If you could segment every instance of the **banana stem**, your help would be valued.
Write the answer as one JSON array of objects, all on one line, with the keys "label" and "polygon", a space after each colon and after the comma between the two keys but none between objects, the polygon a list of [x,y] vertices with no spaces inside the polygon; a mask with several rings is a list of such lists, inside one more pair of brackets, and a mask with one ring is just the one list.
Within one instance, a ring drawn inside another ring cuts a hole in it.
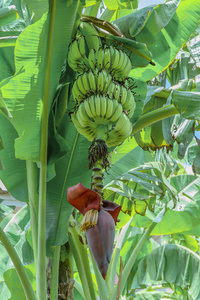
[{"label": "banana stem", "polygon": [[29,204],[31,220],[31,228],[32,232],[33,248],[34,255],[35,269],[37,266],[37,260],[38,240],[38,206],[39,198],[37,189],[38,177],[38,172],[37,167],[35,162],[30,161],[26,161],[27,178],[28,188],[29,200]]},{"label": "banana stem", "polygon": [[55,246],[53,256],[52,262],[51,279],[51,285],[50,296],[50,300],[57,300],[58,294],[58,287],[59,275],[59,271],[60,253],[60,246]]},{"label": "banana stem", "polygon": [[101,201],[101,206],[103,205],[102,201],[103,195],[103,190],[102,192],[103,186],[103,179],[102,164],[102,160],[96,162],[93,168],[92,169],[92,173],[91,178],[92,180],[91,185],[91,189],[95,191],[100,197]]},{"label": "banana stem", "polygon": [[53,35],[55,19],[56,7],[56,0],[50,1],[50,9],[48,19],[47,47],[46,60],[44,74],[43,99],[43,106],[42,117],[41,132],[40,141],[41,139],[40,152],[40,171],[39,194],[38,221],[38,252],[36,280],[37,292],[38,299],[42,299],[43,300],[47,299],[47,295],[46,268],[46,183],[47,161],[47,156],[48,134],[48,125],[49,103],[50,78],[51,68],[52,51],[53,39]]},{"label": "banana stem", "polygon": [[144,128],[157,122],[164,119],[177,114],[179,113],[177,109],[176,109],[174,105],[170,105],[157,109],[142,116],[141,116],[133,127],[132,131],[132,135],[133,135]]}]

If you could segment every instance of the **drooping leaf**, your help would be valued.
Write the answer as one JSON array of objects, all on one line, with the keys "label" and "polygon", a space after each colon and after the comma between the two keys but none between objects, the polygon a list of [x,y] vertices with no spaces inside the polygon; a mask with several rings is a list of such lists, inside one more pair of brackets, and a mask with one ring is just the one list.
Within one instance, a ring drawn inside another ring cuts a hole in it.
[{"label": "drooping leaf", "polygon": [[[3,97],[8,107],[13,114],[13,118],[12,122],[18,133],[19,137],[15,142],[16,156],[22,159],[27,159],[35,161],[39,160],[40,127],[42,106],[42,102],[43,84],[46,42],[46,22],[47,16],[45,13],[41,19],[26,28],[17,40],[15,51],[15,55],[16,73],[7,83],[3,83],[1,89]],[[56,7],[56,13],[54,30],[52,56],[50,87],[50,105],[53,99],[58,83],[71,39],[76,13],[78,3],[74,2],[67,6],[62,1],[58,1]],[[19,84],[23,81],[23,85]]]},{"label": "drooping leaf", "polygon": [[[27,181],[26,170],[26,166],[25,161],[19,160],[21,159],[16,159],[15,155],[14,142],[18,137],[17,133],[13,126],[7,118],[2,114],[0,114],[0,121],[1,135],[5,149],[1,150],[1,155],[4,166],[4,170],[0,170],[0,178],[3,182],[7,189],[11,194],[14,198],[20,201],[27,202],[28,200]],[[16,172],[13,171],[16,170]]]},{"label": "drooping leaf", "polygon": [[181,1],[175,13],[168,24],[156,35],[157,41],[152,45],[148,47],[148,48],[152,55],[152,59],[156,66],[149,65],[144,68],[136,68],[131,71],[131,75],[136,78],[146,81],[151,79],[165,70],[174,59],[179,50],[185,42],[195,30],[197,27],[199,22],[200,4],[198,0],[194,0],[190,1]]},{"label": "drooping leaf", "polygon": [[0,208],[0,221],[7,215],[11,213],[13,210],[13,209],[8,206],[4,205],[1,203]]},{"label": "drooping leaf", "polygon": [[34,14],[34,19],[35,21],[40,19],[42,16],[42,15],[48,11],[48,1],[46,0],[25,0],[25,2]]},{"label": "drooping leaf", "polygon": [[[33,253],[32,249],[29,244],[26,240],[26,232],[28,229],[30,225],[30,217],[29,210],[28,206],[25,206],[15,214],[9,222],[4,229],[5,232],[9,239],[11,243],[14,247],[18,254],[20,259],[24,265],[25,264],[32,263],[33,259]],[[6,270],[12,266],[13,266],[12,262],[9,256],[2,243],[0,243],[0,258],[1,262],[0,269],[0,281],[4,281],[3,274]]]},{"label": "drooping leaf", "polygon": [[187,289],[189,295],[195,300],[199,299],[200,293],[200,287],[198,283],[198,278],[200,270],[200,257],[196,254],[190,250],[182,246],[178,245],[165,245],[159,247],[155,249],[149,254],[144,257],[140,262],[138,267],[137,276],[138,281],[140,285],[151,285],[157,282],[166,282],[180,286],[183,289]]},{"label": "drooping leaf", "polygon": [[[26,300],[27,298],[25,294],[20,280],[16,270],[15,268],[11,268],[5,272],[4,275],[4,279],[7,286],[11,294],[10,300],[15,300],[17,299]],[[35,268],[34,264],[31,264],[24,266],[32,286],[35,291],[36,291],[36,279]]]},{"label": "drooping leaf", "polygon": [[14,5],[6,7],[0,9],[0,27],[17,19],[18,18],[18,14],[16,9]]},{"label": "drooping leaf", "polygon": [[200,209],[200,201],[195,201],[197,202],[191,202],[187,204],[184,206],[180,205],[176,210],[168,209],[163,218],[163,219],[156,227],[153,231],[152,234],[156,235],[177,233],[190,230],[194,228],[200,224],[200,222],[198,216]]},{"label": "drooping leaf", "polygon": [[172,96],[172,102],[176,107],[182,116],[187,119],[196,119],[200,120],[199,114],[200,104],[200,93],[192,92],[177,91],[173,91]]}]

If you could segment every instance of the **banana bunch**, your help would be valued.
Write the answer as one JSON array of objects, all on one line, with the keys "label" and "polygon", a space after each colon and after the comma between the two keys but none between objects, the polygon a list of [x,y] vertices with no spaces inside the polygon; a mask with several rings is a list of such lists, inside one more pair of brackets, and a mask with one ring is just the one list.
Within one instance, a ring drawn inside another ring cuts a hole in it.
[{"label": "banana bunch", "polygon": [[69,47],[68,58],[68,63],[71,68],[75,71],[80,73],[83,72],[87,65],[87,61],[85,45],[85,40],[84,36],[80,36],[79,39],[74,40],[70,45]]},{"label": "banana bunch", "polygon": [[127,115],[123,111],[123,107],[116,99],[112,100],[108,97],[104,95],[93,95],[81,103],[78,108],[76,112],[71,115],[72,120],[79,133],[86,137],[89,141],[93,141],[95,137],[101,139],[105,141],[108,147],[116,145],[122,143],[125,139],[129,137],[132,131],[132,125]]},{"label": "banana bunch", "polygon": [[134,97],[131,91],[124,86],[119,84],[118,82],[114,82],[111,75],[104,70],[100,71],[96,68],[93,73],[93,71],[86,72],[79,76],[75,82],[72,89],[72,93],[75,101],[79,103],[86,99],[93,94],[99,94],[106,95],[110,97],[110,99],[115,99],[122,104],[123,111],[125,111],[128,117],[131,118],[135,110],[135,106],[136,106]]},{"label": "banana bunch", "polygon": [[97,68],[101,70],[101,69],[105,69],[108,72],[116,79],[120,81],[127,77],[130,72],[132,68],[132,65],[130,60],[127,54],[121,50],[115,49],[114,47],[110,46],[105,46],[104,48],[100,48],[96,51],[93,49],[90,50],[88,57],[88,62],[91,69]]}]

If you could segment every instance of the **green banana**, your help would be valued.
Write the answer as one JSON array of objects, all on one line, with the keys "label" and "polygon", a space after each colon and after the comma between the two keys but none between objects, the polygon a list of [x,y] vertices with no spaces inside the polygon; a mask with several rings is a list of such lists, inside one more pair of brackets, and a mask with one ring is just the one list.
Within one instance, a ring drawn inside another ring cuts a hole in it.
[{"label": "green banana", "polygon": [[89,65],[92,70],[96,68],[96,59],[95,50],[93,49],[91,49],[89,53],[88,59]]},{"label": "green banana", "polygon": [[90,92],[90,86],[88,78],[88,73],[84,72],[86,73],[82,74],[80,80],[81,78],[82,82],[84,88],[87,94],[88,93]]},{"label": "green banana", "polygon": [[120,97],[120,101],[122,105],[123,106],[126,101],[127,95],[127,89],[123,86],[121,84],[121,89],[120,93],[121,91]]},{"label": "green banana", "polygon": [[119,104],[117,100],[113,100],[113,107],[115,102],[116,104],[116,108],[113,109],[113,113],[111,117],[110,118],[111,122],[116,122],[119,118],[123,110],[122,105],[120,103]]},{"label": "green banana", "polygon": [[83,36],[85,36],[85,39],[89,50],[91,49],[95,49],[97,52],[101,45],[100,42],[100,38],[97,31],[91,23],[87,22],[82,22],[81,20],[80,24],[79,29]]},{"label": "green banana", "polygon": [[82,57],[85,58],[86,57],[85,46],[85,40],[84,36],[81,36],[78,40],[78,45],[79,51]]},{"label": "green banana", "polygon": [[94,118],[97,117],[96,112],[95,101],[95,97],[93,96],[91,96],[88,100],[90,107],[92,113]]},{"label": "green banana", "polygon": [[102,92],[103,91],[105,82],[104,77],[102,72],[99,72],[98,77],[97,87],[100,92]]},{"label": "green banana", "polygon": [[85,94],[83,94],[82,90],[81,92],[78,84],[79,82],[81,81],[77,79],[74,83],[72,90],[72,93],[74,100],[78,101],[76,102],[81,102],[84,98],[85,100]]},{"label": "green banana", "polygon": [[86,112],[89,117],[89,118],[93,119],[94,117],[94,116],[91,110],[90,105],[88,101],[89,100],[86,100],[82,103],[84,103],[85,109]]},{"label": "green banana", "polygon": [[108,119],[112,116],[113,110],[113,101],[111,99],[107,98],[106,97],[107,101],[107,105],[106,118]]},{"label": "green banana", "polygon": [[90,90],[92,91],[96,91],[96,82],[95,78],[94,73],[90,70],[88,74],[88,79],[90,86]]},{"label": "green banana", "polygon": [[100,48],[96,54],[97,56],[97,68],[102,69],[104,65],[104,49]]},{"label": "green banana", "polygon": [[110,50],[107,46],[104,50],[104,67],[108,72],[110,69],[111,63]]},{"label": "green banana", "polygon": [[96,95],[95,98],[95,102],[96,112],[96,116],[99,117],[101,116],[101,100],[99,95]]},{"label": "green banana", "polygon": [[101,96],[100,103],[101,101],[101,117],[104,118],[106,114],[107,106],[107,98],[106,100],[105,96]]},{"label": "green banana", "polygon": [[118,50],[116,49],[114,49],[114,54],[111,60],[111,70],[112,74],[114,70],[115,72],[115,70],[118,66],[120,57],[120,54]]}]

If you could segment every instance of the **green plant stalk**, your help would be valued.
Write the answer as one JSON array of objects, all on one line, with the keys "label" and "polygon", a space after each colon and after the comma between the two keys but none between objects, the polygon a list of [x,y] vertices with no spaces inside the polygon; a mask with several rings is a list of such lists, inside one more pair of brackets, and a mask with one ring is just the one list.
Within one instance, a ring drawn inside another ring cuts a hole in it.
[{"label": "green plant stalk", "polygon": [[[136,246],[130,256],[125,266],[122,274],[121,285],[121,290],[122,292],[124,288],[131,270],[141,250],[148,238],[150,234],[154,228],[157,224],[158,223],[153,222],[146,230],[145,232]],[[110,298],[110,300],[115,300],[117,295],[117,291],[118,285],[116,285],[112,294]]]},{"label": "green plant stalk", "polygon": [[37,268],[37,259],[38,239],[38,201],[39,203],[37,188],[38,179],[37,172],[37,168],[35,162],[30,161],[26,161],[27,181],[28,185],[29,203],[31,221],[31,225],[32,237],[33,245],[34,259],[35,265]]},{"label": "green plant stalk", "polygon": [[60,246],[55,246],[53,256],[52,263],[51,280],[50,296],[50,300],[57,300],[58,298],[58,288],[59,274],[59,270],[60,252]]},{"label": "green plant stalk", "polygon": [[24,290],[26,297],[27,300],[37,300],[37,298],[27,274],[21,261],[17,253],[9,240],[7,236],[1,227],[0,228],[0,239],[9,255],[15,267],[18,274]]},{"label": "green plant stalk", "polygon": [[50,3],[50,7],[48,24],[47,45],[47,49],[45,66],[44,75],[43,98],[43,106],[42,117],[40,151],[40,171],[39,194],[39,199],[38,222],[38,250],[37,271],[36,275],[37,295],[39,300],[43,300],[47,299],[47,293],[46,270],[46,183],[47,161],[47,156],[48,134],[48,123],[49,101],[50,78],[51,64],[52,51],[53,37],[53,33],[55,18],[56,4],[56,0],[52,0]]},{"label": "green plant stalk", "polygon": [[168,117],[178,114],[179,112],[175,107],[174,105],[168,105],[150,112],[146,114],[141,116],[133,127],[132,131],[132,135],[133,135],[144,128],[157,122]]}]

